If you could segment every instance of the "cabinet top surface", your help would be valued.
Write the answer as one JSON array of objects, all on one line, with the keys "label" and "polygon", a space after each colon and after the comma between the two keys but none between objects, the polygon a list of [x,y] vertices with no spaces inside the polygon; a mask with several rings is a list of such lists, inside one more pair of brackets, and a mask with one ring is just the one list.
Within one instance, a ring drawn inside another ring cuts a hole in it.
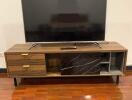
[{"label": "cabinet top surface", "polygon": [[46,44],[42,45],[44,44],[39,44],[34,47],[33,48],[29,50],[29,49],[32,45],[31,43],[21,44],[17,44],[12,47],[5,52],[6,53],[17,53],[22,52],[41,53],[74,53],[81,52],[79,53],[84,52],[107,52],[122,51],[126,51],[128,50],[119,44],[120,43],[114,42],[103,42],[99,43],[100,47],[95,44],[91,45],[85,43],[85,45],[80,45],[82,46],[77,45],[77,49],[62,49],[64,50],[60,49],[64,47],[69,47],[73,45],[65,44]]}]

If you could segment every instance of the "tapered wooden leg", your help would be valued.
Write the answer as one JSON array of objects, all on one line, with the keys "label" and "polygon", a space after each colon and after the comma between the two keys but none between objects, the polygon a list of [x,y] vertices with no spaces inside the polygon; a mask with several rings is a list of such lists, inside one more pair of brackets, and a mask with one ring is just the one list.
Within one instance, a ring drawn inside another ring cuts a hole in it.
[{"label": "tapered wooden leg", "polygon": [[17,84],[17,80],[18,79],[14,78],[14,85],[16,88]]}]

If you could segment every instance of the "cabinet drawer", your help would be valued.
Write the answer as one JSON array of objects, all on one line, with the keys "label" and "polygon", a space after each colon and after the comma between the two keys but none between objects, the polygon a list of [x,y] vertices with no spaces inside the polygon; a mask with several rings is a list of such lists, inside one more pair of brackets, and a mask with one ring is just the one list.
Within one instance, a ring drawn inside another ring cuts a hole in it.
[{"label": "cabinet drawer", "polygon": [[10,60],[15,60],[28,59],[32,59],[30,60],[35,59],[45,59],[45,55],[44,54],[40,54],[30,53],[20,53],[18,54],[6,54],[6,57],[7,61]]},{"label": "cabinet drawer", "polygon": [[41,59],[35,59],[37,60],[33,59],[35,60],[27,59],[18,59],[14,60],[8,60],[8,61],[7,65],[9,66],[13,66],[17,65],[15,66],[24,65],[44,65],[45,64],[45,60]]},{"label": "cabinet drawer", "polygon": [[[46,69],[45,65],[23,65],[19,66],[8,66],[8,71],[10,74],[19,75],[33,75],[34,73],[34,75],[39,74],[37,75],[42,74],[46,74]],[[35,74],[35,73],[36,73],[37,74]]]}]

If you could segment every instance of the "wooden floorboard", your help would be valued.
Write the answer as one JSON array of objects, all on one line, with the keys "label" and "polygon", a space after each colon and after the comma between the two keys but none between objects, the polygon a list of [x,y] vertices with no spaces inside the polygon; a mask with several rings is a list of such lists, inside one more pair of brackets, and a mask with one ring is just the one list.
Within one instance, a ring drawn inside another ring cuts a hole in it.
[{"label": "wooden floorboard", "polygon": [[0,100],[132,100],[132,73],[129,72],[124,76],[120,78],[120,82],[119,85],[116,85],[111,77],[99,77],[79,78],[51,78],[41,79],[43,78],[37,79],[23,79],[21,85],[15,88],[13,84],[13,79],[11,78],[7,78],[6,75],[4,77],[0,75],[1,76],[0,81]]}]

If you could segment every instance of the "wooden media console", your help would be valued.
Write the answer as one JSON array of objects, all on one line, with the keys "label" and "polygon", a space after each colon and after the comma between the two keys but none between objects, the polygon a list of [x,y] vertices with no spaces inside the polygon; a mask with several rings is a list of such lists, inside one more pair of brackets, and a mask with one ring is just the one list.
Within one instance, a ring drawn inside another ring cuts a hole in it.
[{"label": "wooden media console", "polygon": [[119,76],[123,75],[123,74],[125,70],[127,54],[127,49],[115,42],[100,42],[99,45],[101,46],[92,45],[86,44],[88,43],[82,44],[77,44],[76,47],[71,44],[65,43],[64,45],[63,43],[57,44],[38,44],[32,48],[32,44],[28,43],[24,44],[17,44],[5,52],[5,56],[7,67],[8,73],[10,77],[14,78],[14,83],[16,87],[18,85],[17,78],[21,78],[46,77],[77,77],[98,76],[118,76],[116,81],[118,84],[119,80]]}]

